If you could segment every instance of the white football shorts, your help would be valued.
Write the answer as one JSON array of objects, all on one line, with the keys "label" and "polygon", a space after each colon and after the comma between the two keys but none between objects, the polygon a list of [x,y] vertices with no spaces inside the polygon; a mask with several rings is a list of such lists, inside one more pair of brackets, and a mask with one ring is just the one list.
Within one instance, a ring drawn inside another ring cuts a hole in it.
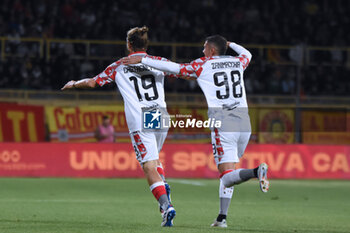
[{"label": "white football shorts", "polygon": [[162,147],[167,135],[167,131],[162,131],[156,132],[152,131],[146,132],[148,131],[137,131],[130,133],[130,136],[132,141],[133,147],[135,151],[137,160],[138,160],[142,167],[142,164],[148,161],[154,160],[158,160],[159,158],[159,152],[161,151]]},{"label": "white football shorts", "polygon": [[215,161],[217,166],[222,163],[230,163],[228,162],[238,163],[243,155],[246,148],[248,144],[251,132],[224,132],[215,128],[211,133],[212,144],[213,148],[213,153]]}]

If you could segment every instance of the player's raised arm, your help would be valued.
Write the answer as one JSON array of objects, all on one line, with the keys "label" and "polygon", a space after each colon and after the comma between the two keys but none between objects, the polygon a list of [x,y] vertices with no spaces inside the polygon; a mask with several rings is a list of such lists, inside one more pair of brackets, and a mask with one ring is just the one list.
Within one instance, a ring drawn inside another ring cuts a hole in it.
[{"label": "player's raised arm", "polygon": [[252,57],[252,54],[246,49],[244,47],[233,42],[229,42],[228,40],[227,45],[229,47],[237,53],[240,55],[238,56],[245,55],[250,61]]},{"label": "player's raised arm", "polygon": [[243,68],[245,69],[249,64],[252,58],[252,54],[246,49],[240,45],[237,44],[233,42],[227,42],[227,46],[229,47],[237,53],[239,54],[238,56],[243,64]]}]

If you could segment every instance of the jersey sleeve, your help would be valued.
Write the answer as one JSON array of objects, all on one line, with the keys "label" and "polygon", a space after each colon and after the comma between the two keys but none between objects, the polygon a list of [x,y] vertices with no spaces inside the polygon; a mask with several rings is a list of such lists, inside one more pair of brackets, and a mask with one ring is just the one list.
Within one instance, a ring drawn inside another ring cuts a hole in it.
[{"label": "jersey sleeve", "polygon": [[246,55],[242,54],[243,55],[239,55],[238,58],[242,64],[243,68],[244,71],[248,66],[250,62],[250,60]]},{"label": "jersey sleeve", "polygon": [[230,43],[229,46],[230,48],[239,54],[237,58],[239,59],[242,64],[244,71],[247,68],[252,58],[252,55],[248,50],[241,46],[235,43]]},{"label": "jersey sleeve", "polygon": [[207,61],[211,59],[210,57],[201,57],[203,58],[199,58],[189,63],[181,64],[180,65],[180,74],[183,76],[188,76],[198,78],[203,70],[203,67],[202,67],[205,63]]},{"label": "jersey sleeve", "polygon": [[143,57],[141,61],[142,63],[143,64],[162,71],[166,74],[164,75],[170,75],[174,74],[175,75],[179,74],[179,64],[168,60],[168,59],[160,57],[152,56],[146,55],[148,56]]},{"label": "jersey sleeve", "polygon": [[[145,58],[149,58],[142,61],[143,64],[147,65],[160,70],[163,71],[164,75],[170,78],[178,78],[180,75],[177,74],[175,69],[177,69],[176,64],[175,62],[175,67],[165,67],[170,65],[174,66],[174,63],[167,59],[162,57],[146,55]],[[157,62],[160,61],[164,61],[169,63]],[[164,64],[163,66],[161,65]],[[157,68],[158,67],[160,68]],[[172,71],[174,72],[171,72]]]},{"label": "jersey sleeve", "polygon": [[108,66],[105,70],[96,76],[95,75],[94,79],[100,86],[104,86],[106,84],[114,82],[116,77],[117,72],[117,68],[121,65],[121,61],[117,61]]},{"label": "jersey sleeve", "polygon": [[210,58],[204,57],[195,60],[190,63],[183,63],[181,64],[170,61],[167,59],[159,57],[149,56],[145,56],[147,57],[142,58],[142,63],[151,67],[164,71],[167,75],[174,76],[174,75],[178,77],[181,76],[186,76],[198,78],[203,70],[202,65]]}]

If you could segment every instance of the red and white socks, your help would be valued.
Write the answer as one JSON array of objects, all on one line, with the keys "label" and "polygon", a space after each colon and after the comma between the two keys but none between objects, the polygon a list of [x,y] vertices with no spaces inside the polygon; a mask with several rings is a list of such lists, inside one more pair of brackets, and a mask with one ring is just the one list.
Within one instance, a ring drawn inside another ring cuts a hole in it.
[{"label": "red and white socks", "polygon": [[159,203],[160,206],[162,210],[166,210],[170,204],[170,202],[167,196],[167,195],[164,183],[163,181],[159,181],[161,182],[157,182],[151,185],[150,188],[151,191],[154,196]]}]

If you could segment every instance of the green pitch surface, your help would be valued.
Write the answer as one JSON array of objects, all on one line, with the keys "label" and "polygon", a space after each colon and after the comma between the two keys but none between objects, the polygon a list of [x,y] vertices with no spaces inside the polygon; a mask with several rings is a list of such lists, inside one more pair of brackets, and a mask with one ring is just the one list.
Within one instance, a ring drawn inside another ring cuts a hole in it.
[{"label": "green pitch surface", "polygon": [[75,232],[88,233],[96,232],[101,233],[108,232],[180,232],[277,232],[350,232],[350,181],[312,181],[272,180],[269,193],[264,194],[260,191],[256,180],[236,186],[234,195],[229,212],[228,221],[229,227],[225,229],[210,228],[209,226],[217,215],[218,211],[218,180],[194,180],[168,179],[172,189],[172,198],[177,214],[172,228],[160,228],[161,219],[156,202],[150,192],[145,180],[141,179],[36,179],[0,178],[0,233],[58,232],[67,233]]}]

